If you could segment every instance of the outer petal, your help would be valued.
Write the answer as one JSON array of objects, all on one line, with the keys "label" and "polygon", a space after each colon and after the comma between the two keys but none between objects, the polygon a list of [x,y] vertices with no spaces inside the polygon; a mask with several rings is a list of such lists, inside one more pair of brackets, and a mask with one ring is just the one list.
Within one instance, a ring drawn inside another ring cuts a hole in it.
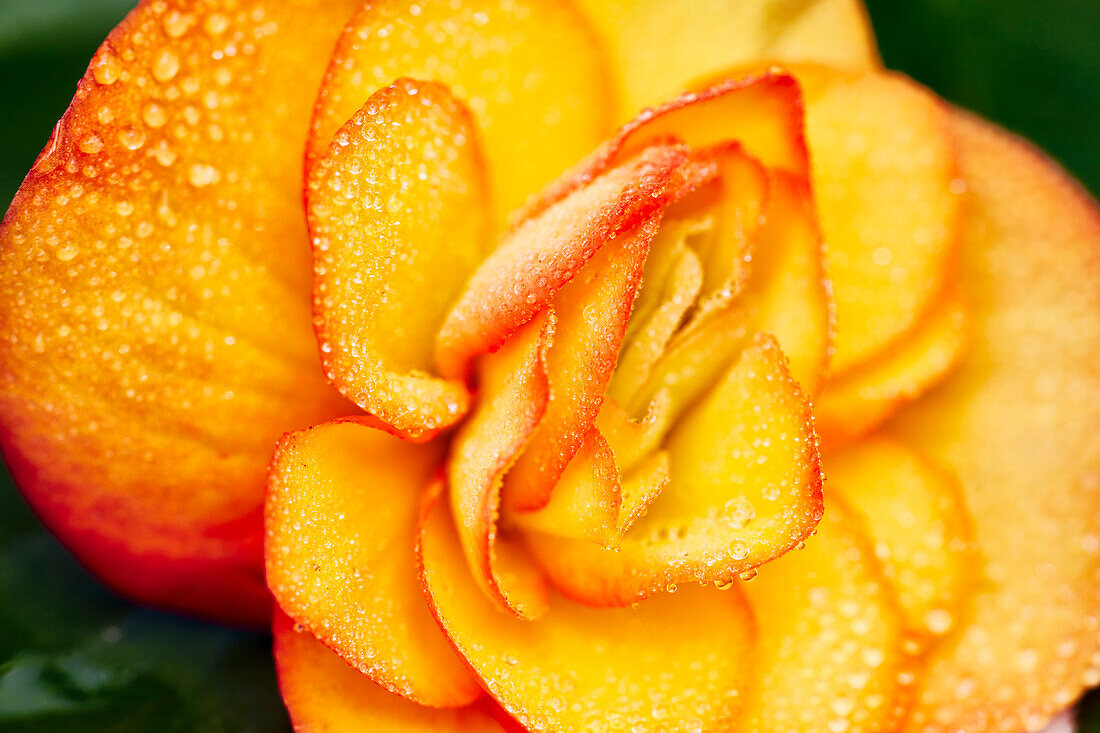
[{"label": "outer petal", "polygon": [[962,217],[959,203],[955,150],[946,103],[902,76],[882,73],[846,75],[816,67],[802,67],[796,73],[806,92],[806,132],[813,155],[813,185],[828,252],[828,274],[834,285],[837,327],[831,371],[837,375],[883,350],[921,322],[944,294],[951,283]]},{"label": "outer petal", "polygon": [[637,113],[643,106],[656,104],[690,87],[696,81],[725,69],[764,60],[815,61],[846,68],[865,68],[878,66],[872,30],[861,4],[856,0],[741,0],[691,0],[676,2],[661,0],[580,0],[579,4],[597,27],[612,57],[621,98],[619,120]]},{"label": "outer petal", "polygon": [[924,637],[946,634],[960,617],[966,601],[973,592],[978,559],[974,551],[973,522],[965,505],[958,479],[945,469],[935,465],[898,442],[875,436],[825,458],[830,497],[839,493],[852,513],[860,517],[901,609],[907,630]]},{"label": "outer petal", "polygon": [[478,269],[446,319],[436,342],[436,358],[442,375],[462,376],[475,356],[496,349],[513,332],[549,304],[555,293],[566,283],[607,243],[634,230],[643,222],[660,213],[679,193],[693,166],[689,163],[687,150],[680,144],[654,145],[527,220],[510,233]]},{"label": "outer petal", "polygon": [[975,522],[983,578],[972,609],[954,637],[934,650],[911,729],[917,731],[1041,729],[1047,719],[1100,679],[1100,532],[1100,322],[1100,211],[1060,170],[1024,144],[982,122],[959,115],[955,123],[962,171],[970,190],[960,281],[975,316],[973,345],[963,362],[943,385],[903,413],[892,425],[909,441],[955,467]]},{"label": "outer petal", "polygon": [[569,596],[594,605],[627,605],[663,590],[674,590],[677,584],[697,581],[729,583],[733,578],[783,554],[808,538],[821,516],[822,504],[819,458],[808,405],[789,373],[774,339],[762,336],[745,351],[716,388],[683,417],[665,441],[671,460],[669,483],[624,538],[620,549],[606,550],[590,543],[536,535],[527,538],[536,557],[556,585]]},{"label": "outer petal", "polygon": [[308,320],[308,244],[300,197],[300,157],[308,122],[308,97],[284,92],[312,87],[352,6],[340,0],[274,0],[259,8],[232,0],[144,1],[100,47],[71,105],[11,206],[0,231],[0,416],[0,438],[9,464],[38,514],[91,569],[120,590],[141,601],[256,623],[270,614],[270,602],[262,583],[260,509],[264,473],[273,442],[284,430],[317,422],[346,409],[322,382]]},{"label": "outer petal", "polygon": [[470,581],[445,507],[429,495],[419,546],[424,586],[442,628],[501,705],[530,731],[595,730],[606,731],[723,731],[731,729],[750,670],[753,622],[742,595],[698,588],[683,589],[679,594],[652,599],[631,609],[593,610],[556,598],[545,619],[523,622],[497,609]]},{"label": "outer petal", "polygon": [[393,695],[347,664],[281,612],[276,612],[274,626],[274,654],[281,692],[296,731],[315,733],[356,733],[362,731],[376,733],[494,733],[504,730],[480,705],[451,711],[425,707]]},{"label": "outer petal", "polygon": [[340,129],[327,153],[316,162],[307,190],[309,222],[315,255],[315,324],[326,374],[342,393],[403,437],[426,439],[461,418],[468,409],[469,395],[463,383],[432,377],[434,340],[450,307],[477,266],[492,247],[485,165],[470,112],[444,88],[435,84],[402,79],[374,94],[353,118]]},{"label": "outer petal", "polygon": [[448,462],[447,473],[460,544],[478,586],[512,613],[524,618],[535,618],[546,612],[548,589],[540,576],[524,564],[523,549],[502,547],[498,541],[498,523],[500,511],[502,480],[530,439],[548,407],[547,353],[556,333],[556,317],[549,309],[527,324],[511,337],[498,352],[482,357],[478,408],[456,435]]},{"label": "outer petal", "polygon": [[498,221],[597,145],[611,129],[609,71],[601,51],[585,20],[566,2],[559,0],[462,0],[447,3],[400,0],[393,2],[366,1],[348,26],[334,54],[316,106],[309,155],[315,160],[326,150],[335,131],[375,92],[399,77],[429,79],[446,85],[473,110],[485,144]]},{"label": "outer petal", "polygon": [[857,519],[832,495],[825,516],[803,550],[794,551],[760,569],[759,576],[744,585],[760,629],[754,668],[754,687],[746,698],[746,732],[822,733],[829,730],[862,733],[895,731],[902,719],[914,678],[911,663],[904,654],[904,626],[889,585],[884,578]]},{"label": "outer petal", "polygon": [[552,489],[590,431],[600,409],[616,363],[641,280],[650,244],[661,220],[658,215],[606,245],[581,271],[554,296],[554,311],[558,318],[556,336],[547,358],[549,401],[538,427],[506,478],[503,495],[507,505],[523,510],[539,509],[549,501]]},{"label": "outer petal", "polygon": [[272,463],[266,507],[266,561],[268,582],[281,608],[303,627],[382,687],[427,706],[463,706],[480,697],[480,689],[438,632],[417,583],[413,551],[419,497],[443,458],[440,446],[413,446],[360,423],[331,422],[283,437]]},{"label": "outer petal", "polygon": [[970,337],[967,308],[957,296],[946,296],[919,326],[891,349],[846,373],[827,381],[815,404],[815,417],[824,445],[836,447],[870,432],[898,409],[915,399],[945,378],[964,356]]}]

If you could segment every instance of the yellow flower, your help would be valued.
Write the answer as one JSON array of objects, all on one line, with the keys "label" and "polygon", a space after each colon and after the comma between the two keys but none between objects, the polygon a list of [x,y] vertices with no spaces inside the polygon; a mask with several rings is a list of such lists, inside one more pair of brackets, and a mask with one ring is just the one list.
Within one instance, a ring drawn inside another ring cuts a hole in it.
[{"label": "yellow flower", "polygon": [[854,2],[591,0],[373,0],[145,0],[105,42],[0,229],[0,443],[22,489],[43,520],[103,579],[138,600],[237,621],[266,623],[275,596],[275,654],[285,699],[298,729],[917,731],[1037,729],[1100,677],[1097,519],[1100,512],[1100,213],[1063,173],[1025,145],[880,67],[861,8]]}]

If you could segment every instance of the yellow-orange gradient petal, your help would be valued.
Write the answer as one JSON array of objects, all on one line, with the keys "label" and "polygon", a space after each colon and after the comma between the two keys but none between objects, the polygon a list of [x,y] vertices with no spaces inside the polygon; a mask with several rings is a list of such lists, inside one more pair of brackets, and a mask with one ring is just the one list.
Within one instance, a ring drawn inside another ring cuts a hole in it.
[{"label": "yellow-orange gradient petal", "polygon": [[1100,306],[1100,215],[1095,204],[1051,162],[1022,142],[982,122],[959,115],[955,123],[962,172],[970,191],[959,281],[974,318],[972,344],[965,358],[943,385],[900,413],[889,429],[955,468],[974,521],[981,562],[976,596],[958,631],[934,649],[909,731],[991,730],[998,731],[1038,730],[1082,691],[1100,681],[1100,505]]},{"label": "yellow-orange gradient petal", "polygon": [[826,382],[815,402],[816,425],[824,445],[832,449],[870,432],[898,409],[916,398],[942,380],[965,354],[969,338],[967,307],[954,295],[945,297],[916,329],[905,335],[901,341],[868,361]]},{"label": "yellow-orange gradient petal", "polygon": [[623,491],[616,456],[599,430],[592,428],[556,483],[546,505],[535,511],[511,511],[506,515],[510,522],[525,531],[543,532],[557,536],[586,540],[606,545],[616,540]]},{"label": "yellow-orange gradient petal", "polygon": [[637,113],[644,106],[657,104],[690,87],[696,81],[726,69],[762,60],[815,61],[845,68],[870,68],[879,65],[869,21],[859,0],[701,0],[580,0],[579,4],[597,28],[610,53],[620,96],[619,121]]},{"label": "yellow-orange gradient petal", "polygon": [[366,731],[373,733],[499,733],[503,730],[481,706],[453,709],[438,709],[421,706],[389,692],[352,667],[282,612],[276,612],[274,624],[274,654],[280,689],[295,730],[305,733],[355,733]]},{"label": "yellow-orange gradient petal", "polygon": [[942,636],[953,628],[973,590],[978,559],[975,552],[973,522],[964,502],[958,479],[946,468],[936,465],[898,441],[883,437],[870,437],[839,452],[826,454],[827,496],[840,495],[851,512],[859,516],[901,608],[907,630],[919,636]]},{"label": "yellow-orange gradient petal", "polygon": [[832,495],[816,535],[808,539],[804,547],[760,568],[758,576],[743,585],[759,627],[752,688],[746,698],[744,731],[751,733],[825,733],[831,731],[866,733],[895,731],[911,698],[914,666],[905,654],[904,626],[896,602],[857,519]]},{"label": "yellow-orange gradient petal", "polygon": [[444,376],[462,376],[475,356],[495,349],[513,332],[551,302],[555,293],[566,283],[607,243],[634,230],[642,223],[660,212],[680,191],[691,165],[686,147],[676,144],[652,145],[622,165],[612,169],[519,225],[481,265],[448,315],[437,338],[436,360]]},{"label": "yellow-orange gradient petal", "polygon": [[310,232],[315,253],[314,320],[326,375],[342,393],[401,436],[424,441],[462,417],[470,405],[465,384],[432,376],[435,338],[450,307],[492,246],[484,163],[473,122],[467,109],[438,84],[402,79],[372,95],[363,108],[337,132],[329,150],[317,161],[306,189]]},{"label": "yellow-orange gradient petal", "polygon": [[779,556],[808,538],[822,513],[821,478],[818,453],[808,405],[786,368],[785,360],[773,337],[760,335],[714,389],[682,418],[665,441],[670,458],[669,482],[625,536],[620,547],[609,551],[592,543],[532,534],[525,539],[556,586],[569,596],[594,605],[625,605],[685,582],[729,582],[737,576]]},{"label": "yellow-orange gradient petal", "polygon": [[661,219],[656,215],[631,232],[625,233],[602,248],[553,298],[553,309],[557,319],[554,342],[547,356],[549,400],[539,425],[506,477],[502,495],[506,505],[523,510],[538,510],[548,502],[554,486],[590,431],[599,412],[617,359],[641,279],[650,245]]},{"label": "yellow-orange gradient petal", "polygon": [[418,549],[422,565],[422,581],[441,626],[493,696],[518,721],[532,731],[597,730],[610,732],[643,730],[692,731],[720,731],[732,728],[751,669],[753,622],[742,594],[694,587],[652,599],[629,609],[592,609],[555,597],[545,618],[531,622],[522,621],[497,608],[470,580],[445,504],[429,497]]},{"label": "yellow-orange gradient petal", "polygon": [[522,212],[525,217],[535,216],[570,193],[656,142],[672,139],[681,141],[698,154],[704,155],[713,148],[738,143],[762,164],[802,176],[809,170],[804,133],[803,98],[798,82],[786,71],[770,68],[759,73],[735,72],[699,89],[682,94],[653,109],[645,110],[621,127],[617,134],[532,199]]},{"label": "yellow-orange gradient petal", "polygon": [[828,274],[835,287],[837,329],[831,372],[841,373],[878,352],[918,324],[940,299],[951,280],[961,220],[954,144],[945,103],[900,75],[880,73],[844,75],[817,67],[800,67],[796,73],[805,90],[807,135],[813,155],[813,185],[827,248]]},{"label": "yellow-orange gradient petal", "polygon": [[498,544],[498,526],[503,478],[530,439],[547,409],[549,390],[547,374],[547,351],[551,346],[557,326],[553,310],[547,310],[521,328],[496,353],[485,355],[481,360],[478,406],[456,435],[447,464],[452,509],[462,550],[479,588],[494,598],[503,607],[522,618],[535,618],[545,612],[548,600],[545,582],[515,554],[523,550]]},{"label": "yellow-orange gradient petal", "polygon": [[0,438],[8,463],[37,513],[92,570],[121,591],[141,601],[258,623],[270,614],[270,600],[262,582],[261,506],[265,467],[278,435],[349,410],[323,382],[309,321],[309,247],[301,201],[301,158],[310,113],[310,95],[285,93],[318,85],[327,56],[354,5],[342,0],[274,0],[259,8],[233,0],[143,1],[98,49],[71,105],[18,193],[0,229]]},{"label": "yellow-orange gradient petal", "polygon": [[443,446],[416,446],[354,421],[331,422],[285,436],[279,445],[270,471],[265,510],[267,581],[281,608],[302,626],[379,685],[419,703],[434,706],[462,706],[480,697],[480,689],[437,630],[417,583],[413,551],[419,497],[440,465]]},{"label": "yellow-orange gradient petal", "polygon": [[309,153],[314,160],[326,150],[335,131],[376,91],[401,76],[431,80],[447,86],[472,109],[485,143],[497,222],[600,143],[613,127],[609,69],[595,36],[579,13],[564,0],[460,0],[426,3],[419,0],[368,1],[364,3],[338,43],[318,98]]}]

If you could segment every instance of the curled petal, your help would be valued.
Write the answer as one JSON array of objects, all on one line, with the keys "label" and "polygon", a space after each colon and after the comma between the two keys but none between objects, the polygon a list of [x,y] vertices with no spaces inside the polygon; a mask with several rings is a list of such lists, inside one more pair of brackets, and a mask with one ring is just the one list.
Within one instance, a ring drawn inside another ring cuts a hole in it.
[{"label": "curled petal", "polygon": [[0,443],[17,480],[37,513],[89,567],[117,589],[143,602],[265,625],[271,603],[262,581],[261,501],[264,473],[273,443],[283,431],[323,421],[349,408],[321,380],[308,311],[309,248],[301,202],[301,147],[311,110],[308,95],[284,93],[318,84],[331,47],[353,7],[347,0],[271,0],[260,12],[233,2],[161,0],[141,2],[99,48],[66,113],[13,202],[0,230],[0,421]]},{"label": "curled petal", "polygon": [[437,709],[425,707],[392,694],[349,665],[286,615],[276,611],[273,631],[275,661],[281,693],[296,731],[368,731],[380,733],[500,733],[503,729],[482,705],[456,709]]},{"label": "curled petal", "polygon": [[957,114],[954,121],[962,172],[969,188],[960,285],[974,317],[972,342],[966,356],[945,382],[888,424],[891,431],[955,469],[962,483],[965,501],[974,519],[983,580],[970,610],[947,643],[934,647],[910,728],[923,731],[1037,729],[1100,677],[1097,664],[1100,570],[1100,450],[1096,441],[1100,426],[1100,294],[1095,285],[1100,276],[1100,212],[1095,204],[1052,163],[1020,141],[981,121]]},{"label": "curled petal", "polygon": [[905,628],[890,586],[880,569],[858,519],[833,495],[815,536],[808,539],[805,546],[761,568],[757,577],[743,585],[760,628],[753,687],[747,697],[744,730],[754,733],[818,733],[835,730],[868,733],[897,730],[909,703],[916,665],[905,655]]},{"label": "curled petal", "polygon": [[310,231],[315,252],[314,320],[326,375],[341,392],[400,436],[423,441],[461,418],[468,409],[470,397],[463,383],[432,376],[434,340],[453,301],[492,246],[484,161],[470,112],[440,85],[403,79],[377,92],[338,132],[329,150],[317,160],[306,189]]},{"label": "curled petal", "polygon": [[298,624],[383,688],[424,705],[455,707],[469,704],[481,695],[480,689],[439,633],[418,586],[413,552],[419,497],[440,464],[441,447],[413,445],[352,421],[327,423],[283,437],[272,464],[266,506],[266,561],[268,582],[281,608]]},{"label": "curled petal", "polygon": [[547,357],[549,401],[536,431],[507,475],[503,491],[505,505],[522,510],[540,509],[548,502],[554,486],[590,431],[600,409],[617,359],[643,273],[647,254],[660,220],[656,215],[634,230],[605,245],[581,271],[554,296],[553,306],[557,319],[556,337]]},{"label": "curled petal", "polygon": [[646,220],[660,213],[681,191],[686,176],[692,177],[687,148],[676,143],[651,146],[635,157],[523,223],[507,235],[496,250],[481,265],[446,318],[436,342],[436,361],[443,376],[463,376],[474,356],[497,349],[506,338],[551,302],[555,293],[576,274],[607,243],[634,230]]},{"label": "curled petal", "polygon": [[698,91],[687,92],[651,110],[646,110],[620,128],[618,134],[602,145],[567,174],[559,178],[529,202],[523,214],[527,218],[537,215],[545,209],[656,141],[676,138],[700,154],[735,142],[767,167],[780,169],[801,177],[808,175],[809,167],[804,130],[803,98],[799,83],[783,69],[769,69],[760,73],[736,73]]},{"label": "curled petal", "polygon": [[845,373],[827,381],[815,403],[815,415],[823,443],[831,448],[842,445],[870,432],[897,410],[912,401],[944,379],[964,356],[970,335],[967,308],[957,296],[949,295],[928,315],[926,319],[894,347]]},{"label": "curled petal", "polygon": [[544,614],[548,600],[546,585],[534,569],[526,566],[522,548],[501,547],[497,539],[503,477],[531,438],[546,411],[548,401],[547,354],[556,332],[556,319],[553,310],[547,310],[519,330],[495,353],[484,356],[481,364],[479,404],[472,416],[463,424],[455,438],[448,463],[447,474],[460,544],[478,586],[515,615],[530,619]]},{"label": "curled petal", "polygon": [[729,730],[733,725],[752,666],[753,621],[741,593],[689,587],[678,594],[655,598],[628,609],[591,609],[554,597],[549,614],[534,622],[523,622],[497,608],[471,583],[445,504],[428,496],[418,549],[422,582],[442,629],[501,705],[530,731],[584,730],[594,726],[606,731],[659,730],[674,721],[677,730]]},{"label": "curled petal", "polygon": [[778,557],[807,539],[822,514],[822,500],[819,458],[808,404],[787,371],[784,358],[773,338],[760,335],[714,389],[683,417],[665,441],[670,460],[669,481],[614,551],[588,543],[532,534],[526,538],[536,557],[556,585],[569,596],[594,605],[625,605],[688,581],[728,583],[733,577]]},{"label": "curled petal", "polygon": [[634,114],[644,106],[656,104],[723,70],[767,59],[782,61],[815,61],[843,68],[872,68],[879,65],[872,30],[861,3],[856,0],[827,0],[788,2],[781,0],[684,0],[674,3],[657,0],[580,0],[579,4],[597,28],[610,53],[620,92],[620,120]]},{"label": "curled petal", "polygon": [[477,126],[484,139],[497,222],[603,140],[615,122],[610,119],[610,71],[598,42],[585,19],[563,0],[476,0],[449,3],[400,0],[393,2],[363,2],[338,43],[318,98],[309,147],[311,164],[324,153],[337,129],[373,94],[399,77],[425,78],[448,86],[475,114]]}]

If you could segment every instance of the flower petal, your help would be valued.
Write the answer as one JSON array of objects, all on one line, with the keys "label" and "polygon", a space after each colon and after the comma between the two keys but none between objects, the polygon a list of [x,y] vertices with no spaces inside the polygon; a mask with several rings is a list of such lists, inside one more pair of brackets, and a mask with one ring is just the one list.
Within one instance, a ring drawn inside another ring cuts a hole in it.
[{"label": "flower petal", "polygon": [[501,705],[530,731],[585,730],[595,726],[604,731],[658,730],[673,723],[677,730],[729,730],[751,670],[753,623],[742,595],[689,587],[677,594],[651,599],[631,609],[589,609],[556,597],[543,620],[522,622],[493,605],[470,581],[445,504],[428,496],[419,545],[422,581],[439,622],[454,644]]},{"label": "flower petal", "polygon": [[922,636],[942,636],[952,628],[973,589],[978,558],[974,551],[973,522],[965,505],[957,478],[944,468],[935,465],[895,440],[874,436],[826,458],[829,496],[839,493],[850,512],[860,517],[899,604],[907,630]]},{"label": "flower petal", "polygon": [[821,733],[828,730],[861,733],[897,730],[910,696],[914,666],[904,653],[904,626],[889,584],[885,580],[858,521],[833,495],[815,536],[807,540],[805,548],[792,552],[760,569],[758,576],[744,585],[760,630],[754,669],[756,684],[746,698],[745,732]]},{"label": "flower petal", "polygon": [[532,218],[569,194],[658,141],[673,139],[681,141],[699,154],[736,143],[766,167],[780,169],[802,177],[808,174],[809,166],[805,140],[802,91],[794,77],[782,69],[770,68],[759,73],[735,72],[694,91],[687,92],[639,115],[621,127],[617,134],[531,200],[522,212],[522,218]]},{"label": "flower petal", "polygon": [[948,295],[924,321],[892,348],[841,375],[827,381],[815,402],[815,415],[823,443],[832,449],[869,433],[897,410],[912,401],[944,379],[964,356],[969,340],[968,313],[966,306],[956,296]]},{"label": "flower petal", "polygon": [[502,496],[507,507],[530,511],[545,506],[557,481],[588,435],[599,412],[616,362],[642,276],[649,248],[661,218],[656,216],[604,246],[575,276],[554,295],[553,308],[557,318],[556,336],[547,356],[549,400],[538,427],[505,478]]},{"label": "flower petal", "polygon": [[606,545],[614,541],[617,536],[619,514],[623,493],[616,457],[605,439],[594,427],[584,439],[579,450],[566,467],[560,479],[553,487],[553,492],[545,506],[535,511],[511,511],[507,516],[511,524],[525,531],[539,531],[561,537],[586,540]]},{"label": "flower petal", "polygon": [[439,633],[417,584],[413,551],[419,497],[440,465],[442,446],[416,446],[352,421],[331,422],[284,436],[272,462],[266,506],[266,561],[268,582],[281,608],[296,622],[383,688],[424,705],[452,707],[467,705],[482,695],[480,688]]},{"label": "flower petal", "polygon": [[[498,544],[498,523],[501,500],[501,487],[505,474],[528,442],[546,412],[548,403],[547,352],[551,347],[557,327],[554,310],[547,310],[521,328],[495,353],[484,356],[481,363],[479,406],[456,434],[447,468],[452,507],[461,547],[478,586],[504,608],[522,618],[535,618],[546,612],[547,588],[541,578],[524,568],[523,559],[514,557],[522,548],[504,550]],[[511,562],[507,573],[501,561]]]},{"label": "flower petal", "polygon": [[898,415],[890,429],[957,470],[975,525],[984,578],[970,611],[949,642],[934,648],[911,728],[920,731],[1041,729],[1046,721],[1100,679],[1098,632],[1100,621],[1100,480],[1100,375],[1096,367],[1100,354],[1100,210],[1060,169],[1022,142],[978,120],[959,115],[955,119],[962,173],[970,189],[960,280],[974,315],[974,338],[965,359],[944,384]]},{"label": "flower petal", "polygon": [[436,342],[436,359],[442,375],[456,377],[465,374],[473,357],[497,349],[506,338],[551,302],[553,295],[579,271],[605,244],[636,229],[640,224],[660,212],[679,192],[690,165],[686,148],[676,144],[652,145],[624,164],[612,169],[511,231],[476,272],[445,321]]},{"label": "flower petal", "polygon": [[644,106],[656,104],[688,88],[695,81],[728,68],[765,60],[815,61],[846,68],[869,68],[879,65],[872,32],[863,7],[857,0],[830,0],[786,2],[782,0],[691,0],[672,3],[661,0],[580,0],[579,4],[598,29],[610,53],[620,92],[620,120],[638,112]]},{"label": "flower petal", "polygon": [[498,733],[503,729],[480,705],[454,710],[428,708],[406,700],[389,692],[349,665],[305,630],[297,628],[293,620],[277,611],[274,623],[274,653],[280,689],[295,729],[299,731],[370,731],[374,733]]},{"label": "flower petal", "polygon": [[677,415],[716,383],[729,363],[757,332],[774,334],[788,358],[790,371],[805,393],[812,395],[823,377],[831,338],[831,304],[824,273],[822,244],[809,188],[804,180],[779,172],[773,175],[766,220],[759,230],[750,273],[741,292],[731,301],[719,298],[704,302],[654,365],[646,382],[626,405],[635,413],[662,391],[670,392],[673,415]]},{"label": "flower petal", "polygon": [[463,383],[432,376],[435,338],[451,305],[469,277],[492,248],[485,167],[472,118],[466,108],[438,84],[402,79],[372,95],[362,109],[338,131],[330,149],[316,161],[306,192],[315,256],[315,325],[326,373],[337,389],[400,436],[423,441],[457,421],[468,411],[470,397]]},{"label": "flower petal", "polygon": [[596,146],[611,129],[609,71],[604,56],[585,20],[566,2],[559,0],[465,0],[447,3],[406,0],[384,2],[364,1],[337,45],[317,102],[309,148],[312,161],[324,153],[336,130],[375,92],[400,77],[420,78],[445,84],[473,110],[485,147],[496,214],[495,223]]},{"label": "flower petal", "polygon": [[595,605],[627,605],[658,592],[689,582],[728,582],[737,575],[776,558],[807,539],[822,513],[821,478],[818,454],[808,404],[787,371],[784,358],[773,338],[761,335],[713,391],[689,411],[673,429],[665,443],[671,459],[670,480],[615,550],[606,550],[590,543],[532,534],[526,538],[536,558],[558,588],[571,597]]},{"label": "flower petal", "polygon": [[834,285],[837,330],[830,370],[837,375],[883,350],[919,324],[940,300],[952,279],[962,217],[956,181],[956,153],[946,103],[902,76],[882,73],[846,75],[816,67],[802,67],[796,73],[807,94],[806,130],[813,156],[813,185],[828,252],[828,274]]},{"label": "flower petal", "polygon": [[301,159],[311,100],[284,91],[312,87],[352,7],[347,1],[275,0],[258,9],[210,0],[141,2],[98,50],[70,106],[17,195],[0,229],[0,365],[0,408],[3,450],[25,494],[39,515],[89,567],[112,585],[140,601],[257,624],[270,615],[270,601],[262,581],[260,504],[266,463],[278,434],[348,410],[321,379],[308,313],[308,242],[301,205]]}]

